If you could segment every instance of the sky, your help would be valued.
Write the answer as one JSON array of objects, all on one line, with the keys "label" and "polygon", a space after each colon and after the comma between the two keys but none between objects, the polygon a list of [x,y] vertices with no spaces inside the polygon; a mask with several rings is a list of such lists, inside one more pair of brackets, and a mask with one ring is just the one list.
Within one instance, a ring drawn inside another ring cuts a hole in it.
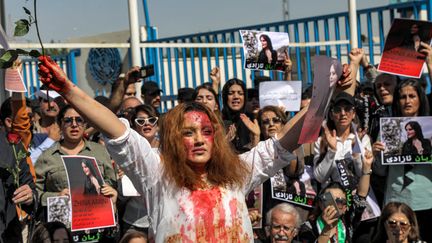
[{"label": "sky", "polygon": [[[180,35],[219,30],[237,27],[283,21],[282,0],[152,0],[148,0],[150,20],[150,25],[157,27],[160,38]],[[37,8],[39,27],[43,42],[62,42],[72,38],[91,36],[103,33],[125,30],[129,28],[127,0],[39,0]],[[289,19],[294,19],[348,11],[348,0],[289,0]],[[5,0],[6,34],[12,36],[15,21],[26,16],[22,7],[26,7],[33,13],[33,0]],[[357,0],[357,8],[361,9],[387,5],[390,0]],[[33,25],[30,31],[26,36],[12,39],[13,42],[37,42],[35,29]],[[145,25],[143,2],[138,0],[138,8],[140,25]]]}]

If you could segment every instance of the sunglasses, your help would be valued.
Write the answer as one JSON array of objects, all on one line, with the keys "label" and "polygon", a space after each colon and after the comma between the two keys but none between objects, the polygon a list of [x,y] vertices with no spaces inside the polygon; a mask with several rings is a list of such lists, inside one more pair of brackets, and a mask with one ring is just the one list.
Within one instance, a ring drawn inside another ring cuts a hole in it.
[{"label": "sunglasses", "polygon": [[407,222],[403,221],[391,220],[387,220],[387,224],[390,228],[395,229],[396,229],[398,225],[399,226],[401,230],[406,231],[408,230],[411,225]]},{"label": "sunglasses", "polygon": [[343,111],[342,110],[346,113],[351,112],[355,109],[354,108],[353,106],[336,106],[332,108],[332,112],[335,114],[339,114]]},{"label": "sunglasses", "polygon": [[78,117],[65,117],[62,119],[65,126],[72,126],[74,122],[78,126],[83,126],[85,123],[84,119],[82,117],[76,116]]},{"label": "sunglasses", "polygon": [[158,117],[141,118],[137,117],[134,121],[137,125],[141,126],[145,126],[143,125],[148,124],[152,126],[155,126],[156,122],[157,124],[158,118]]},{"label": "sunglasses", "polygon": [[279,117],[274,117],[270,119],[266,119],[262,120],[262,124],[267,125],[269,125],[271,121],[273,124],[277,124],[282,122],[282,119]]}]

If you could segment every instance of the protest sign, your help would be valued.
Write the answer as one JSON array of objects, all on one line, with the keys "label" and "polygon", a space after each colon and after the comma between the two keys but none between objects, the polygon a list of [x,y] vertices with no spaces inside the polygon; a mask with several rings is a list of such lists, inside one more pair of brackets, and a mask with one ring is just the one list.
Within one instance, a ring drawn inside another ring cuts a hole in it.
[{"label": "protest sign", "polygon": [[58,196],[54,197],[48,197],[47,200],[47,222],[53,222],[57,221],[62,223],[68,228],[72,227],[71,226],[71,209],[70,200],[68,196]]},{"label": "protest sign", "polygon": [[313,177],[313,172],[311,166],[305,166],[304,172],[299,178],[295,179],[289,178],[285,176],[283,169],[279,170],[274,176],[270,178],[271,188],[271,194],[273,199],[275,199],[300,205],[308,207],[313,207],[313,203],[316,196],[316,193],[312,185],[311,181]]},{"label": "protest sign", "polygon": [[71,231],[85,230],[112,227],[116,225],[113,205],[110,198],[106,197],[101,194],[101,188],[104,183],[95,158],[84,156],[61,156],[66,170],[70,194],[72,209],[72,216]]},{"label": "protest sign", "polygon": [[385,150],[381,153],[382,163],[384,165],[415,164],[417,165],[422,164],[432,165],[432,147],[431,145],[432,129],[431,117],[421,116],[423,117],[396,117],[380,118],[380,128],[381,140],[385,145]]},{"label": "protest sign", "polygon": [[27,92],[27,90],[24,83],[23,78],[21,74],[20,68],[16,67],[10,67],[12,68],[7,68],[5,74],[5,88],[7,91],[14,92]]},{"label": "protest sign", "polygon": [[[257,187],[253,190],[253,191],[249,193],[247,198],[246,201],[248,208],[249,212],[253,212],[254,211],[259,215],[263,215],[263,186],[261,185]],[[252,225],[254,229],[261,229],[263,226],[262,218],[259,219],[252,222]]]},{"label": "protest sign", "polygon": [[421,76],[424,63],[426,59],[427,53],[423,52],[425,48],[421,46],[420,42],[430,44],[432,35],[432,24],[431,22],[408,19],[395,19],[393,22],[387,37],[384,49],[378,69],[378,71],[402,76],[418,78]]},{"label": "protest sign", "polygon": [[287,33],[279,32],[273,32],[250,30],[240,30],[240,35],[243,43],[244,63],[244,69],[265,70],[273,70],[284,71],[286,68],[284,61],[288,54],[289,38]]},{"label": "protest sign", "polygon": [[270,81],[268,82],[260,82],[259,87],[259,97],[260,107],[270,106],[285,107],[285,111],[299,111],[300,107],[301,100],[302,86],[301,81]]},{"label": "protest sign", "polygon": [[342,67],[339,61],[325,56],[314,56],[314,78],[312,96],[308,111],[305,115],[305,120],[301,132],[298,143],[302,144],[315,142],[318,138],[322,123],[326,117],[330,101],[337,82],[342,73]]}]

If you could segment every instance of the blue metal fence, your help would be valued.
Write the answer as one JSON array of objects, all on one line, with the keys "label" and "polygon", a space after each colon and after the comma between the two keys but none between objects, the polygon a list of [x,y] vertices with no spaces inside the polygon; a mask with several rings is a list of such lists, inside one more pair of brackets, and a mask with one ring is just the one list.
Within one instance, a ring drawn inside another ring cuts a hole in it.
[{"label": "blue metal fence", "polygon": [[[236,77],[245,81],[248,87],[253,87],[252,80],[258,75],[267,75],[274,79],[282,79],[282,74],[266,71],[254,72],[243,68],[244,54],[238,44],[242,41],[238,30],[245,29],[285,32],[289,34],[291,42],[298,43],[322,42],[346,40],[350,40],[349,20],[347,12],[321,16],[257,25],[234,28],[210,32],[173,37],[169,38],[157,39],[157,29],[152,27],[147,29],[149,39],[148,43],[208,43],[238,43],[232,46],[220,48],[208,47],[144,48],[142,52],[143,64],[155,64],[155,81],[159,82],[160,86],[164,92],[162,98],[164,102],[163,106],[165,110],[174,106],[178,88],[185,87],[195,87],[209,80],[209,74],[211,69],[216,66],[220,66],[222,73],[222,84],[231,77]],[[423,0],[359,10],[357,11],[358,33],[356,37],[360,47],[364,48],[369,57],[371,63],[376,63],[379,56],[384,47],[385,36],[394,18],[405,17],[418,19],[422,10],[426,12],[426,18],[431,19],[432,15],[430,9],[432,0]],[[289,54],[294,64],[293,69],[293,80],[302,80],[306,84],[311,84],[313,79],[311,58],[315,55],[325,55],[339,58],[342,62],[347,62],[347,54],[351,48],[347,41],[342,44],[325,44],[313,46],[300,47],[296,46],[289,49]],[[35,59],[24,60],[24,77],[29,88],[29,96],[41,86],[37,75],[37,64]],[[77,83],[76,77],[75,56],[79,56],[79,50],[71,50],[68,55],[55,57],[55,59],[67,73],[72,82]]]},{"label": "blue metal fence", "polygon": [[[209,81],[209,73],[212,67],[219,66],[223,72],[222,79],[227,80],[235,76],[247,82],[248,87],[253,86],[251,81],[258,73],[262,76],[263,72],[251,72],[242,68],[244,58],[241,47],[225,47],[223,48],[145,48],[146,54],[143,58],[143,63],[155,65],[156,78],[164,92],[163,100],[167,101],[168,108],[174,104],[172,100],[177,93],[177,89],[183,87],[194,87],[205,82]],[[241,43],[239,29],[246,29],[284,32],[288,33],[292,42],[299,43],[320,42],[346,40],[350,40],[349,19],[348,12],[332,14],[259,25],[255,25],[210,32],[173,37],[169,38],[155,39],[156,34],[155,29],[149,29],[150,43]],[[419,19],[420,11],[430,9],[430,0],[426,1],[416,1],[366,9],[357,11],[358,33],[357,38],[360,47],[364,48],[369,57],[371,63],[376,63],[384,47],[385,35],[387,33],[393,19],[402,17]],[[331,45],[327,44],[312,46],[290,48],[289,53],[294,64],[293,69],[293,80],[302,80],[306,84],[311,84],[313,79],[311,57],[315,55],[324,55],[336,57],[342,61],[347,63],[347,54],[351,48],[348,42],[343,44]],[[274,79],[282,79],[282,73],[264,72]],[[425,15],[430,18],[430,10]]]}]

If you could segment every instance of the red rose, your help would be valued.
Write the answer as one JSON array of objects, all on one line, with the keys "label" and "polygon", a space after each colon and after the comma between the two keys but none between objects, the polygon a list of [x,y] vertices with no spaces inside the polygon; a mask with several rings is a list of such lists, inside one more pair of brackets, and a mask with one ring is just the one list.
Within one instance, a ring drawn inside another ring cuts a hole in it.
[{"label": "red rose", "polygon": [[18,144],[21,142],[21,136],[18,134],[11,132],[10,131],[7,135],[7,139],[9,143],[17,145]]}]

